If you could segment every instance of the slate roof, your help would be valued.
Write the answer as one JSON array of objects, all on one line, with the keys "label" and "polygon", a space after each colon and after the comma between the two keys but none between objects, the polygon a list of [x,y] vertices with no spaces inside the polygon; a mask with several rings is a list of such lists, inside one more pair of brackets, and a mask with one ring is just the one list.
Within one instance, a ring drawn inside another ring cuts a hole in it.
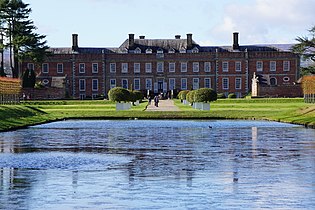
[{"label": "slate roof", "polygon": [[[165,52],[167,52],[171,50],[175,50],[175,52],[179,52],[182,49],[187,49],[187,39],[136,39],[134,40],[135,46],[134,44],[134,49],[139,48],[142,50],[140,51],[146,53],[144,52],[148,49],[152,49],[152,53],[156,53],[158,50],[162,50]],[[119,48],[120,51],[131,48],[129,46],[129,39],[126,39]],[[200,46],[196,43],[197,42],[192,41],[193,47],[197,46],[198,47]]]},{"label": "slate roof", "polygon": [[[145,53],[148,49],[152,50],[152,53],[155,53],[159,50],[163,50],[164,54],[170,51],[179,52],[182,50],[187,50],[187,39],[134,39],[134,45],[133,49],[139,48],[141,51],[141,53]],[[293,45],[294,44],[259,44],[257,45],[241,45],[237,51],[243,52],[247,50],[249,52],[261,52],[274,51],[289,52]],[[111,48],[83,47],[79,47],[78,53],[91,54],[99,54],[104,53],[108,54],[115,53],[127,53],[129,49],[129,39],[127,39],[117,48]],[[201,52],[216,52],[217,49],[219,53],[220,52],[232,52],[234,51],[232,46],[202,46],[198,45],[195,41],[192,41],[192,48],[197,48]],[[48,50],[54,54],[72,54],[73,52],[71,47],[66,48],[51,48]]]}]

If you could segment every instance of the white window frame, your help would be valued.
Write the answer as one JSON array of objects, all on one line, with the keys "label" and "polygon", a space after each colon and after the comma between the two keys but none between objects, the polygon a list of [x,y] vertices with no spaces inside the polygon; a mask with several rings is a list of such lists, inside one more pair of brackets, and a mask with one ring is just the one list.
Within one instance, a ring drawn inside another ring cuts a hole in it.
[{"label": "white window frame", "polygon": [[170,64],[169,62],[169,72],[175,72],[176,65],[175,62],[171,62]]},{"label": "white window frame", "polygon": [[270,71],[271,71],[275,72],[277,67],[276,66],[276,61],[270,61]]},{"label": "white window frame", "polygon": [[79,63],[79,73],[85,73],[85,63]]},{"label": "white window frame", "polygon": [[[207,88],[211,88],[211,78],[204,78],[204,87]],[[206,83],[207,84],[207,80],[209,84],[207,87]]]},{"label": "white window frame", "polygon": [[211,62],[205,62],[204,65],[204,72],[211,72]]},{"label": "white window frame", "polygon": [[[98,84],[98,79],[92,79],[92,91],[98,91],[98,87],[99,83]],[[95,87],[96,84],[96,89]]]},{"label": "white window frame", "polygon": [[229,78],[222,78],[222,89],[225,90],[229,90]]},{"label": "white window frame", "polygon": [[63,73],[63,63],[57,63],[57,73]]},{"label": "white window frame", "polygon": [[[49,73],[49,63],[43,63],[42,66],[42,73]],[[46,65],[46,69],[45,67]]]},{"label": "white window frame", "polygon": [[92,73],[98,73],[98,63],[92,63]]},{"label": "white window frame", "polygon": [[193,62],[193,72],[199,72],[199,62]]},{"label": "white window frame", "polygon": [[176,82],[175,78],[169,78],[169,89],[172,90],[176,89],[176,83],[174,82]]},{"label": "white window frame", "polygon": [[121,66],[121,73],[128,73],[128,63],[122,63]]},{"label": "white window frame", "polygon": [[229,70],[229,62],[228,61],[224,61],[223,63],[222,61],[222,72],[228,72]]},{"label": "white window frame", "polygon": [[187,62],[181,62],[181,72],[187,72]]},{"label": "white window frame", "polygon": [[141,87],[140,82],[140,78],[135,78],[134,81],[134,90],[140,90],[140,85]]},{"label": "white window frame", "polygon": [[146,49],[146,54],[152,54],[152,50],[153,49],[150,48]]},{"label": "white window frame", "polygon": [[194,47],[191,52],[194,53],[199,53],[199,49],[196,47]]},{"label": "white window frame", "polygon": [[157,72],[159,73],[164,72],[164,62],[157,62]]},{"label": "white window frame", "polygon": [[147,78],[145,79],[146,83],[146,90],[152,90],[152,78]]},{"label": "white window frame", "polygon": [[152,73],[152,63],[145,63],[145,72],[148,73]]},{"label": "white window frame", "polygon": [[110,73],[116,73],[116,63],[110,63]]},{"label": "white window frame", "polygon": [[117,87],[116,86],[116,79],[110,79],[110,89]]},{"label": "white window frame", "polygon": [[181,78],[181,90],[187,90],[187,85],[188,87],[187,82],[187,78]]},{"label": "white window frame", "polygon": [[235,89],[238,90],[242,89],[242,78],[235,78]]},{"label": "white window frame", "polygon": [[200,85],[199,80],[199,78],[193,78],[193,90],[195,90],[199,89]]},{"label": "white window frame", "polygon": [[283,61],[283,71],[287,71],[285,72],[290,71],[290,61],[286,60],[287,61]]},{"label": "white window frame", "polygon": [[257,61],[256,64],[256,71],[259,72],[263,71],[263,61]]},{"label": "white window frame", "polygon": [[240,72],[242,68],[242,64],[241,61],[236,61],[235,64],[235,70],[236,72]]},{"label": "white window frame", "polygon": [[79,91],[85,91],[86,89],[86,80],[84,79],[79,79]]},{"label": "white window frame", "polygon": [[[127,89],[128,89],[128,79],[122,79],[121,82],[121,87]],[[126,81],[126,86],[124,86],[124,81]]]},{"label": "white window frame", "polygon": [[140,73],[141,64],[139,63],[134,63],[134,73]]}]

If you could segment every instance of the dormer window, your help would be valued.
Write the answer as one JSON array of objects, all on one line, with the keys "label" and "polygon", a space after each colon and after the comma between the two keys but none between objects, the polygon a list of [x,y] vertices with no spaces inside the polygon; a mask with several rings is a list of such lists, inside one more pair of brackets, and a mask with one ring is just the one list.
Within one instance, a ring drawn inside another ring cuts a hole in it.
[{"label": "dormer window", "polygon": [[175,51],[172,47],[171,49],[169,49],[168,53],[175,53]]},{"label": "dormer window", "polygon": [[149,48],[147,49],[146,50],[147,55],[148,54],[152,54],[152,50],[153,49]]},{"label": "dormer window", "polygon": [[179,52],[180,50],[180,53],[186,53],[186,49],[184,48],[180,48]]},{"label": "dormer window", "polygon": [[141,50],[138,46],[134,51],[134,53],[139,54],[141,53]]},{"label": "dormer window", "polygon": [[192,53],[199,53],[199,49],[196,47],[195,46],[192,50]]},{"label": "dormer window", "polygon": [[157,51],[157,53],[162,54],[164,53],[163,50],[164,49],[159,48]]}]

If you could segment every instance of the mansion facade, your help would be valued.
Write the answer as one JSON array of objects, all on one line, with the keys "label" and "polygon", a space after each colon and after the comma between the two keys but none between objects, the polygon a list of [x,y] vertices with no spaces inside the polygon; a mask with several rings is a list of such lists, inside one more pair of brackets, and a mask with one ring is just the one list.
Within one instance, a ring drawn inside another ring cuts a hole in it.
[{"label": "mansion facade", "polygon": [[188,34],[184,39],[178,34],[172,39],[146,39],[144,35],[137,38],[132,33],[118,48],[95,48],[79,47],[77,34],[72,34],[72,47],[64,48],[50,48],[51,53],[40,66],[30,62],[23,62],[21,67],[35,70],[41,83],[48,87],[65,87],[69,97],[80,99],[93,98],[107,94],[111,88],[120,86],[127,89],[140,90],[145,94],[172,93],[176,94],[181,90],[191,90],[205,87],[214,89],[218,93],[228,94],[233,92],[240,98],[251,92],[252,80],[254,73],[263,77],[266,86],[279,86],[290,85],[299,79],[300,56],[290,52],[289,45],[239,45],[238,36],[236,31],[233,35],[233,43],[229,46],[201,46],[192,39],[192,34]]}]

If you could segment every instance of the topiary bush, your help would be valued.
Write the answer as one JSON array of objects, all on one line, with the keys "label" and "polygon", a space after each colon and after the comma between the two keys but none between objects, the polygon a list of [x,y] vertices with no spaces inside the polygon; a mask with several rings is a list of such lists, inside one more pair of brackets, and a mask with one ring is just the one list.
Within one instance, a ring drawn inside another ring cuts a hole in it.
[{"label": "topiary bush", "polygon": [[112,88],[108,93],[109,100],[116,102],[123,102],[121,101],[126,102],[131,101],[131,96],[129,91],[128,90],[121,87],[114,87],[116,88]]},{"label": "topiary bush", "polygon": [[180,91],[177,97],[178,97],[178,99],[182,100],[186,100],[186,97],[189,91],[190,90],[184,90]]},{"label": "topiary bush", "polygon": [[237,98],[235,93],[230,93],[228,96],[229,99],[232,99]]},{"label": "topiary bush", "polygon": [[194,98],[195,96],[196,90],[191,90],[193,91],[189,91],[186,96],[186,100],[190,103],[193,103],[194,102]]},{"label": "topiary bush", "polygon": [[135,90],[133,92],[135,96],[135,101],[139,100],[140,103],[142,101],[144,96],[143,95],[141,91]]},{"label": "topiary bush", "polygon": [[195,91],[194,99],[194,102],[207,102],[216,101],[217,99],[217,94],[213,89],[209,88],[201,88]]}]

